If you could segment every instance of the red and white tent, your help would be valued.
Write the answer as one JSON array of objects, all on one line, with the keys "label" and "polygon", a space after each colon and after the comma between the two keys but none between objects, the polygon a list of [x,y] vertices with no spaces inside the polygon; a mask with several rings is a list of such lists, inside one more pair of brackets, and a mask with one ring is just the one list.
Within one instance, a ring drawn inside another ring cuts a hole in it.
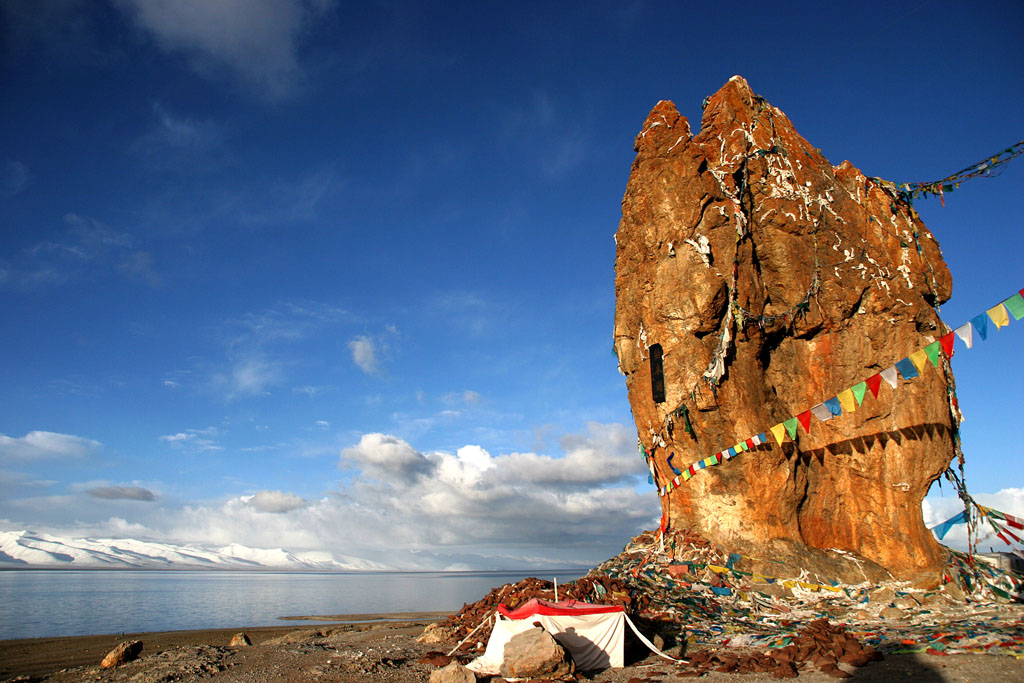
[{"label": "red and white tent", "polygon": [[482,674],[497,675],[503,662],[505,646],[514,635],[534,627],[537,622],[561,644],[572,657],[577,669],[583,672],[624,666],[624,627],[627,622],[641,641],[661,656],[672,659],[656,649],[634,626],[621,606],[598,605],[573,601],[552,602],[534,598],[513,611],[504,605],[499,605],[493,630],[483,655],[467,665],[470,669]]}]

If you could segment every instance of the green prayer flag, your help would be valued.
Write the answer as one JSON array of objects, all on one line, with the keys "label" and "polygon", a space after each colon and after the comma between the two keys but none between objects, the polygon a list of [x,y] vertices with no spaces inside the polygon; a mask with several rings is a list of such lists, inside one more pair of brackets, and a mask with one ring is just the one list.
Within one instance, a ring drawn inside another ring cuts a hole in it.
[{"label": "green prayer flag", "polygon": [[857,404],[858,406],[862,404],[867,388],[866,381],[863,381],[851,387],[851,388]]},{"label": "green prayer flag", "polygon": [[938,367],[938,362],[941,346],[940,341],[936,341],[924,347],[924,351],[934,367]]},{"label": "green prayer flag", "polygon": [[783,422],[786,430],[790,438],[795,440],[797,435],[798,417],[791,417]]},{"label": "green prayer flag", "polygon": [[1020,320],[1024,315],[1024,298],[1019,292],[1003,302],[1003,304],[1010,312],[1014,317],[1015,320]]}]

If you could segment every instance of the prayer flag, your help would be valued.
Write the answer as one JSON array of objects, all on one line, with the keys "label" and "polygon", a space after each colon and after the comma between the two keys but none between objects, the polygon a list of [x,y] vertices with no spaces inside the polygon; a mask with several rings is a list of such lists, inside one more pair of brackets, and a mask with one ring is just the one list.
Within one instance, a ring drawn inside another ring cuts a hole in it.
[{"label": "prayer flag", "polygon": [[757,445],[754,440],[755,437],[751,437],[745,440],[745,446],[746,444],[748,450],[753,448]]},{"label": "prayer flag", "polygon": [[811,417],[811,410],[806,410],[798,415],[797,418],[799,422],[803,427],[805,432],[809,434],[809,430]]},{"label": "prayer flag", "polygon": [[970,322],[966,322],[954,331],[956,336],[960,338],[968,349],[971,349],[973,345],[972,330],[972,326]]},{"label": "prayer flag", "polygon": [[1002,303],[1014,317],[1015,320],[1020,320],[1024,315],[1024,296],[1020,293],[1016,293]]},{"label": "prayer flag", "polygon": [[950,358],[954,355],[954,345],[955,333],[951,331],[939,339],[941,347],[946,356]]},{"label": "prayer flag", "polygon": [[717,453],[712,456],[715,461],[716,464],[720,464],[722,462],[721,453]]},{"label": "prayer flag", "polygon": [[941,345],[939,341],[936,341],[926,346],[923,350],[927,356],[928,360],[932,363],[933,367],[938,367],[939,354],[941,353]]},{"label": "prayer flag", "polygon": [[857,403],[852,389],[847,389],[837,395],[838,403],[840,404],[842,412],[845,413],[854,412],[856,409]]},{"label": "prayer flag", "polygon": [[1006,514],[1005,517],[1008,524],[1013,527],[1019,529],[1024,530],[1024,521],[1008,514]]},{"label": "prayer flag", "polygon": [[823,422],[832,419],[833,415],[828,406],[824,403],[820,403],[811,408],[811,413],[818,419]]},{"label": "prayer flag", "polygon": [[833,416],[841,416],[843,412],[842,407],[838,398],[834,396],[826,401],[825,404]]},{"label": "prayer flag", "polygon": [[906,380],[912,379],[919,376],[914,364],[909,357],[901,360],[895,365],[896,370],[898,370],[899,374]]},{"label": "prayer flag", "polygon": [[862,405],[867,389],[867,385],[866,381],[863,381],[850,388],[858,406]]},{"label": "prayer flag", "polygon": [[884,379],[894,390],[897,386],[897,373],[896,366],[892,366],[879,373],[882,379]]},{"label": "prayer flag", "polygon": [[738,451],[744,452],[748,450],[748,448],[745,442],[745,441],[737,444],[737,447]]},{"label": "prayer flag", "polygon": [[919,349],[908,356],[919,374],[924,372],[926,366],[928,355],[923,349]]},{"label": "prayer flag", "polygon": [[1008,545],[1012,545],[1012,543],[1004,536],[1003,536],[1001,532],[997,532],[996,535],[999,538],[1005,543]]},{"label": "prayer flag", "polygon": [[953,526],[957,524],[966,523],[965,511],[961,511],[960,513],[949,519],[931,528],[937,538],[941,540],[950,529]]},{"label": "prayer flag", "polygon": [[694,463],[689,466],[688,471],[688,472],[690,476],[694,476],[695,475],[697,470],[696,465],[696,463]]},{"label": "prayer flag", "polygon": [[877,399],[880,386],[882,378],[880,374],[876,373],[877,374],[873,375],[866,380],[866,384],[873,396]]},{"label": "prayer flag", "polygon": [[767,436],[765,432],[763,432],[758,434],[757,438],[758,438],[760,444],[764,444],[768,442]]},{"label": "prayer flag", "polygon": [[[770,428],[770,430],[779,445],[781,446],[785,439],[786,427],[782,422]],[[794,426],[795,429],[795,423]]]},{"label": "prayer flag", "polygon": [[797,435],[797,431],[798,419],[795,417],[791,417],[783,422],[785,429],[790,438],[791,439],[795,440]]},{"label": "prayer flag", "polygon": [[988,316],[996,326],[997,329],[1009,324],[1009,319],[1006,308],[1000,303],[986,312]]},{"label": "prayer flag", "polygon": [[987,340],[988,318],[985,314],[979,314],[970,321],[973,327],[978,333],[982,340]]},{"label": "prayer flag", "polygon": [[693,475],[689,469],[688,470],[684,470],[682,476],[684,481],[689,481],[689,480]]}]

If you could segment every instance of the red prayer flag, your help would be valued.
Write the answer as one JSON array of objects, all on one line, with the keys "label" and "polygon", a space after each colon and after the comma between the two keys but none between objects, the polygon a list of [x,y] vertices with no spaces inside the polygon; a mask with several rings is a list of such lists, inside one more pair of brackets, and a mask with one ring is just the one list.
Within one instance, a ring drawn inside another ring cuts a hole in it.
[{"label": "red prayer flag", "polygon": [[746,438],[745,443],[748,447],[751,450],[755,448],[755,445],[752,439],[753,438]]},{"label": "red prayer flag", "polygon": [[1005,521],[1011,526],[1018,529],[1024,530],[1024,521],[1012,516],[1007,514],[1005,517]]},{"label": "red prayer flag", "polygon": [[952,331],[940,338],[940,344],[947,357],[952,358],[954,351],[954,345],[955,333]]},{"label": "red prayer flag", "polygon": [[811,417],[811,411],[807,410],[797,416],[798,421],[804,428],[805,432],[809,434],[809,428]]},{"label": "red prayer flag", "polygon": [[873,397],[877,398],[881,381],[882,379],[880,373],[877,373],[865,380],[867,385],[873,396]]},{"label": "red prayer flag", "polygon": [[1004,536],[1003,536],[1001,532],[997,532],[996,535],[999,538],[1008,545],[1012,545],[1012,543]]}]

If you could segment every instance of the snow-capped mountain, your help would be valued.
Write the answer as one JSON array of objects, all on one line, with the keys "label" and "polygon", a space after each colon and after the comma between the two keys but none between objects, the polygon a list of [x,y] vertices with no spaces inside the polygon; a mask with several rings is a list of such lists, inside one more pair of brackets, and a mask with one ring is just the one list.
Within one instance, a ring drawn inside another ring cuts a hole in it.
[{"label": "snow-capped mountain", "polygon": [[220,548],[195,545],[179,545],[130,539],[68,538],[22,530],[0,532],[0,568],[57,567],[92,569],[96,568],[173,569],[179,568],[309,570],[324,571],[376,571],[394,568],[360,558],[344,557],[338,558],[327,552],[290,552],[281,548],[264,549],[232,544]]}]

